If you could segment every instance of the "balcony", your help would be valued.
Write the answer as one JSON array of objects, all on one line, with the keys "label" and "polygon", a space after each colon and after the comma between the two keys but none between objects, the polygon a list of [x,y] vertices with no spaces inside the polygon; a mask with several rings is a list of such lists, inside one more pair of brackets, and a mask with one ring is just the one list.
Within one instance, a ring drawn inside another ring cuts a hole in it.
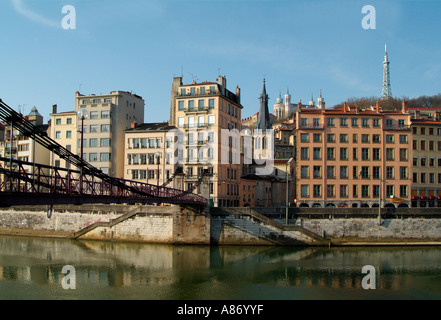
[{"label": "balcony", "polygon": [[411,126],[409,125],[392,125],[390,126],[386,125],[385,127],[384,125],[384,130],[387,131],[409,131],[411,130]]},{"label": "balcony", "polygon": [[208,112],[209,109],[208,106],[200,106],[198,107],[188,108],[184,108],[184,112],[187,113],[203,113]]},{"label": "balcony", "polygon": [[324,129],[324,125],[322,124],[298,124],[298,129],[302,129],[307,130],[305,129],[314,130],[322,130]]}]

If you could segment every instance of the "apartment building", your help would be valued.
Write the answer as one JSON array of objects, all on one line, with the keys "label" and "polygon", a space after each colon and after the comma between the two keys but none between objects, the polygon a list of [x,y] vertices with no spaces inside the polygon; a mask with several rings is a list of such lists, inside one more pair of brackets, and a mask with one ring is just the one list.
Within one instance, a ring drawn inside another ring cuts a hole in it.
[{"label": "apartment building", "polygon": [[222,137],[222,130],[241,130],[241,112],[243,108],[240,102],[240,88],[236,87],[235,93],[228,90],[225,77],[219,76],[216,82],[206,82],[187,84],[183,84],[181,77],[174,77],[171,93],[170,125],[176,126],[180,133],[176,137],[176,143],[172,146],[176,149],[178,165],[182,166],[185,176],[184,186],[185,190],[193,189],[204,169],[212,173],[210,180],[210,201],[212,206],[239,206],[239,193],[241,168],[239,152],[234,152],[239,148],[237,139],[230,136]]},{"label": "apartment building", "polygon": [[[124,145],[125,137],[124,130],[128,129],[133,121],[144,121],[144,100],[138,95],[123,91],[112,91],[108,94],[100,95],[83,95],[76,91],[75,96],[75,107],[74,111],[59,113],[55,109],[51,115],[51,136],[54,140],[67,148],[70,146],[71,151],[79,156],[106,174],[120,178],[124,178]],[[51,159],[51,163],[62,166],[69,166],[55,155]]]},{"label": "apartment building", "polygon": [[350,106],[345,103],[343,107],[336,109],[301,109],[297,111],[297,147],[296,151],[297,205],[307,207],[365,207],[410,206],[411,186],[411,179],[410,172],[411,168],[410,141],[411,137],[410,116],[404,102],[401,111],[383,111],[379,103],[369,109],[360,110],[354,106]]},{"label": "apartment building", "polygon": [[412,160],[412,207],[437,207],[441,205],[441,121],[422,119],[412,119],[412,135],[411,140],[412,148],[411,152]]},{"label": "apartment building", "polygon": [[147,123],[139,124],[133,122],[130,129],[125,130],[125,160],[124,179],[131,180],[178,189],[183,189],[183,180],[177,176],[182,170],[177,171],[178,165],[171,161],[171,155],[166,151],[170,147],[172,142],[171,138],[167,136],[168,133],[177,128],[166,123]]},{"label": "apartment building", "polygon": [[[54,105],[52,109],[51,118],[51,124],[49,134],[50,137],[59,144],[66,148],[69,151],[75,153],[79,152],[79,147],[77,148],[79,134],[77,124],[78,120],[76,111],[72,111],[57,113],[57,105]],[[64,159],[59,159],[61,158],[51,152],[50,157],[50,163],[52,166],[69,169],[77,170],[77,168],[71,167],[70,163]],[[83,159],[87,161],[87,157]]]},{"label": "apartment building", "polygon": [[[3,133],[2,132],[3,139],[0,140],[0,155],[6,158],[11,158],[17,160],[33,163],[45,164],[50,165],[49,156],[49,150],[42,146],[31,137],[26,136],[22,134],[16,129],[12,129],[8,123],[2,123]],[[28,120],[42,132],[48,132],[49,125],[43,123],[43,117],[38,111],[36,107],[33,107],[30,113],[24,117]],[[32,173],[32,166],[25,166],[25,169]],[[7,167],[10,164],[4,163]]]}]

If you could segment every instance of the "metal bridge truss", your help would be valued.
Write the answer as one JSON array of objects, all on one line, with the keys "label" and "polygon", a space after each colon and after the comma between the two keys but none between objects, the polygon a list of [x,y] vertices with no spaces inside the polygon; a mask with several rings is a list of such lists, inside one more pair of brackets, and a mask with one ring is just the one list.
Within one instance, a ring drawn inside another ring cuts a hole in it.
[{"label": "metal bridge truss", "polygon": [[[8,106],[0,98],[0,119],[11,126],[25,136],[30,137],[40,144],[80,170],[73,170],[20,161],[10,158],[0,158],[0,206],[8,206],[16,204],[71,204],[94,203],[161,203],[206,205],[207,199],[191,192],[195,189],[184,191],[135,181],[120,179],[106,175],[101,171],[68,150],[47,136],[46,132],[41,131],[21,115]],[[203,174],[197,184],[201,184],[204,176]]]}]

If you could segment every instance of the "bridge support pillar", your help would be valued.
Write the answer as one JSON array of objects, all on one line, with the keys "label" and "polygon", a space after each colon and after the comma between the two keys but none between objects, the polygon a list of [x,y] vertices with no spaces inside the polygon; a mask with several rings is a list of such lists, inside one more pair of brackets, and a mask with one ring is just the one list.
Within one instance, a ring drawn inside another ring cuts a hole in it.
[{"label": "bridge support pillar", "polygon": [[211,222],[210,215],[207,209],[203,210],[197,207],[187,206],[180,206],[180,211],[173,214],[173,244],[199,244],[210,245],[210,224]]}]

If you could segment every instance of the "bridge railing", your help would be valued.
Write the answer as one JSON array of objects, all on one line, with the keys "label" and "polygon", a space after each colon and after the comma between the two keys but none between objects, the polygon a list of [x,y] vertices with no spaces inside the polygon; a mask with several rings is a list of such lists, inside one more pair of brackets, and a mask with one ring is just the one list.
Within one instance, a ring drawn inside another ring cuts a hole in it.
[{"label": "bridge railing", "polygon": [[91,174],[83,172],[79,170],[73,170],[0,157],[0,192],[7,193],[31,193],[35,195],[42,194],[65,195],[74,197],[79,196],[111,197],[117,199],[139,199],[140,202],[159,203],[183,203],[205,205],[206,199],[196,194],[188,193],[181,190],[159,186],[141,182],[122,179],[118,179],[117,185],[101,179]]}]

